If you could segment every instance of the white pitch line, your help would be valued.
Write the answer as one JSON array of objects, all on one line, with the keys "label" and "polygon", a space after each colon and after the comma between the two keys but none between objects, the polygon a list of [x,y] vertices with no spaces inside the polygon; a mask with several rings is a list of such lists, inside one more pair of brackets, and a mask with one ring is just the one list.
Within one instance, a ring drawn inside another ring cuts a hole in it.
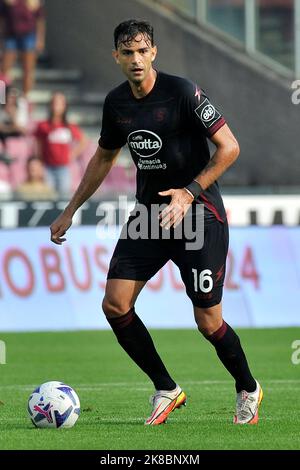
[{"label": "white pitch line", "polygon": [[[221,416],[215,415],[205,416],[207,415],[195,416],[189,416],[188,418],[184,416],[170,416],[168,422],[177,422],[183,424],[191,424],[191,422],[210,422],[215,421],[228,423],[228,419],[231,425],[231,421],[228,417],[232,410],[228,409],[226,413],[222,412]],[[127,417],[121,418],[109,417],[97,417],[95,421],[95,414],[89,421],[87,415],[83,412],[80,417],[81,422],[85,421],[85,425],[88,422],[92,426],[99,425],[112,422],[121,424],[125,425],[131,423],[135,423],[144,424],[144,417]],[[4,417],[5,421],[14,423],[15,422],[17,426],[24,425],[28,424],[29,428],[31,423],[29,418],[19,417],[21,418],[9,417]],[[273,421],[282,422],[284,416],[281,412],[279,416],[266,416],[260,417],[260,421]],[[286,412],[286,416],[290,416],[290,414]]]},{"label": "white pitch line", "polygon": [[[85,384],[75,383],[71,385],[76,389],[91,391],[95,390],[95,391],[110,387],[120,387],[128,389],[133,389],[139,391],[143,391],[152,390],[152,386],[144,382],[104,382],[102,383]],[[184,386],[193,385],[205,386],[206,385],[225,385],[231,386],[234,382],[231,380],[201,380],[197,381],[182,381]],[[289,379],[285,380],[281,379],[262,380],[262,383],[267,385],[270,384],[283,385],[285,386],[291,384],[300,384],[300,379]],[[37,386],[37,384],[15,384],[1,385],[0,383],[0,389],[16,389],[33,391]]]}]

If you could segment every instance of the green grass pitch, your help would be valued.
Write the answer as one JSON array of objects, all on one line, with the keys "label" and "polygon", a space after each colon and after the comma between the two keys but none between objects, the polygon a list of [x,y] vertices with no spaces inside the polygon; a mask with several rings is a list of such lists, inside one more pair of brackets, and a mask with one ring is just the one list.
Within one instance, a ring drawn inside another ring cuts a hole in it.
[{"label": "green grass pitch", "polygon": [[[171,414],[166,425],[147,427],[142,424],[150,411],[148,399],[152,392],[152,386],[147,377],[135,366],[121,349],[110,331],[58,333],[0,334],[0,339],[6,342],[8,364],[0,365],[0,424],[0,449],[39,449],[158,450],[245,449],[300,449],[300,365],[294,365],[291,360],[293,340],[300,339],[300,329],[239,330],[239,334],[254,374],[261,382],[265,395],[260,412],[260,420],[258,426],[234,426],[232,422],[235,400],[233,381],[220,363],[211,345],[204,340],[196,330],[153,330],[152,334],[159,352],[174,378],[189,396],[187,406]],[[50,430],[34,429],[27,415],[27,399],[34,387],[48,380],[60,380],[74,387],[81,399],[81,415],[73,429]]]}]

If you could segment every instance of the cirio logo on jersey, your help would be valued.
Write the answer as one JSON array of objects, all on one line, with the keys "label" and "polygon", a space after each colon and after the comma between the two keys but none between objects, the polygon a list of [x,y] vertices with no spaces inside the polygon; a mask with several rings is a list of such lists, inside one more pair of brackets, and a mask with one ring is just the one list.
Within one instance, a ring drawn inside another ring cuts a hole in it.
[{"label": "cirio logo on jersey", "polygon": [[145,158],[150,157],[154,155],[159,152],[162,147],[162,141],[160,137],[152,131],[144,130],[138,130],[129,134],[127,140],[130,149],[134,151],[138,156]]}]

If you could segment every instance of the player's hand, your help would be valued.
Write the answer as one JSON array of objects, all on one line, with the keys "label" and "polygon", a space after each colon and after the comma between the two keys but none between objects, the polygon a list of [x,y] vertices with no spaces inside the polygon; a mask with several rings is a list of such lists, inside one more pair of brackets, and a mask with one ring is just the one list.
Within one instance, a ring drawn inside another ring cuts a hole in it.
[{"label": "player's hand", "polygon": [[50,228],[51,234],[51,241],[56,244],[61,246],[63,242],[66,241],[66,238],[62,238],[65,234],[66,232],[72,224],[72,217],[67,214],[64,212],[51,224]]},{"label": "player's hand", "polygon": [[161,221],[160,226],[168,230],[173,225],[175,229],[179,225],[186,214],[192,203],[194,199],[186,190],[182,189],[171,189],[157,193],[162,196],[171,196],[171,201],[169,205],[160,213],[159,218]]}]

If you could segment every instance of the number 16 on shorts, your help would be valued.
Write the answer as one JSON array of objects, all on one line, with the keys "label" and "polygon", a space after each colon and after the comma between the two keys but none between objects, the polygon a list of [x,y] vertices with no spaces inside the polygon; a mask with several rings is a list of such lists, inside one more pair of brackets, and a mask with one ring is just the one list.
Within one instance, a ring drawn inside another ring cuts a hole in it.
[{"label": "number 16 on shorts", "polygon": [[194,281],[194,288],[195,292],[199,292],[200,291],[204,293],[208,293],[213,289],[213,285],[212,272],[210,269],[205,269],[200,272],[199,273],[197,269],[193,268],[192,270]]}]

